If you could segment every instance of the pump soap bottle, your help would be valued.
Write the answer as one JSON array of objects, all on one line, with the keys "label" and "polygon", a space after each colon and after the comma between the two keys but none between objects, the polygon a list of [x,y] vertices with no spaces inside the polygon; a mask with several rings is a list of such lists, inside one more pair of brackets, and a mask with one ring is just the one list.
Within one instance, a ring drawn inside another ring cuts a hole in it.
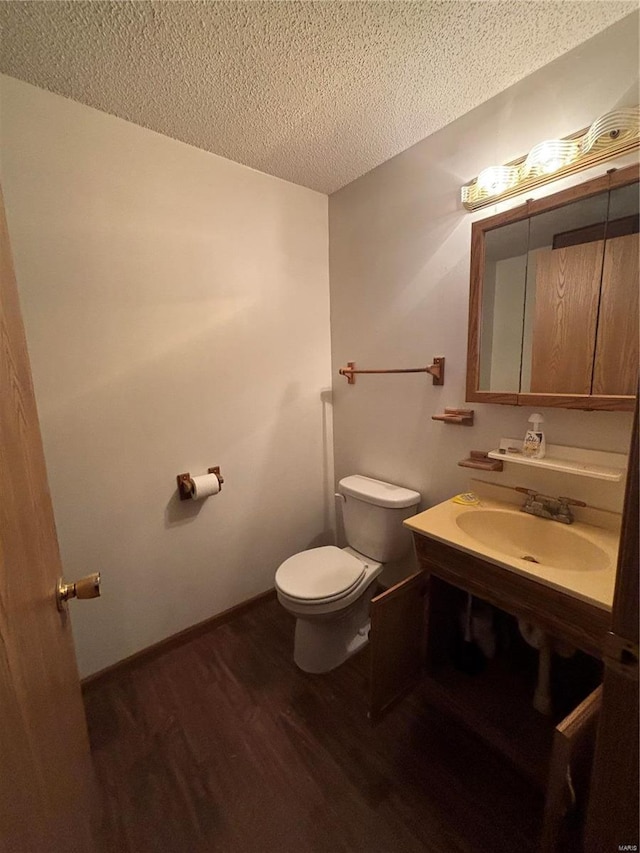
[{"label": "pump soap bottle", "polygon": [[528,429],[525,435],[523,446],[523,455],[532,459],[541,459],[545,456],[546,448],[545,435],[539,425],[544,422],[543,416],[538,413],[534,413],[530,417],[528,422],[534,425]]}]

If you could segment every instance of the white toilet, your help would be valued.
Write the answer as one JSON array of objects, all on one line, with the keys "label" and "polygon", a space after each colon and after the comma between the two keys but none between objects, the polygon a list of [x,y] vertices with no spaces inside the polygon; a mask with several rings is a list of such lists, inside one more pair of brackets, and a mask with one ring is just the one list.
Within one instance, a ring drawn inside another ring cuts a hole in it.
[{"label": "white toilet", "polygon": [[415,514],[421,496],[418,492],[360,475],[352,475],[340,480],[338,496],[342,498],[344,526],[348,547],[341,549],[334,546],[319,547],[298,553],[283,562],[276,572],[275,585],[280,603],[297,618],[294,645],[294,660],[298,667],[306,672],[321,673],[334,669],[367,643],[369,630],[369,605],[375,589],[374,581],[382,570],[384,563],[402,558],[410,546],[410,534],[402,525],[403,520]]}]

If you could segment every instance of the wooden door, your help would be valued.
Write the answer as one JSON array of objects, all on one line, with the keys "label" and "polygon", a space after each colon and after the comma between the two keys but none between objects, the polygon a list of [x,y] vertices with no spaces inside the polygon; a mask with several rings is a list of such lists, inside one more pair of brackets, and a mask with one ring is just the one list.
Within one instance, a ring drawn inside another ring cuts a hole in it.
[{"label": "wooden door", "polygon": [[532,349],[531,392],[591,395],[592,376],[604,242],[596,241],[558,249],[541,249],[536,254],[536,286]]},{"label": "wooden door", "polygon": [[371,600],[370,653],[371,657],[370,702],[369,716],[374,721],[380,718],[383,713],[414,686],[423,673],[426,648],[426,598],[428,579],[425,571],[419,571]]},{"label": "wooden door", "polygon": [[638,377],[639,293],[639,234],[634,234],[608,239],[605,246],[593,381],[593,394],[614,395],[634,395]]},{"label": "wooden door", "polygon": [[602,686],[599,686],[567,717],[555,728],[550,765],[539,853],[555,853],[570,850],[577,852],[583,848],[581,837],[589,791],[598,718],[601,706]]},{"label": "wooden door", "polygon": [[601,717],[599,725],[587,822],[585,850],[589,853],[639,849],[639,777],[638,702],[639,580],[639,464],[638,403],[636,398],[636,410],[631,444],[612,618],[612,630],[605,642],[605,671]]},{"label": "wooden door", "polygon": [[62,572],[25,339],[2,200],[0,195],[0,846],[2,853],[56,853],[63,851],[94,852],[99,848],[92,840],[89,815],[94,803],[93,773],[69,619],[57,611],[55,596],[56,581]]}]

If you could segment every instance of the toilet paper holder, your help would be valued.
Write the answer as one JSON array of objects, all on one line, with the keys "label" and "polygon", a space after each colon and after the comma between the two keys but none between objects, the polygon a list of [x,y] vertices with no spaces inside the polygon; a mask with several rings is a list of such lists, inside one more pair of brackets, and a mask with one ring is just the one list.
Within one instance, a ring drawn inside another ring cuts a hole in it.
[{"label": "toilet paper holder", "polygon": [[[194,482],[189,472],[180,474],[176,477],[179,495],[181,501],[192,499],[194,488]],[[207,468],[207,473],[216,475],[219,481],[221,490],[224,482],[224,479],[220,472],[220,467],[218,466]]]}]

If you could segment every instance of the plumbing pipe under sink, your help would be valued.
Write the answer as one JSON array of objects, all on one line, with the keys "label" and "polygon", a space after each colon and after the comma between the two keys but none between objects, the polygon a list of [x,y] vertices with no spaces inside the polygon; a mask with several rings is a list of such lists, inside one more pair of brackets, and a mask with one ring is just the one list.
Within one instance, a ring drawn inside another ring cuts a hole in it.
[{"label": "plumbing pipe under sink", "polygon": [[528,644],[539,651],[538,672],[537,682],[533,700],[533,707],[542,714],[549,715],[552,711],[550,680],[551,654],[554,650],[565,657],[570,657],[576,650],[564,641],[555,641],[539,627],[528,621],[520,619],[518,625],[521,635]]},{"label": "plumbing pipe under sink", "polygon": [[550,715],[552,711],[552,707],[550,683],[551,651],[551,643],[548,635],[544,635],[544,640],[539,650],[538,677],[533,699],[533,707],[542,714]]},{"label": "plumbing pipe under sink", "polygon": [[528,644],[539,651],[538,672],[537,682],[533,700],[533,707],[541,713],[547,715],[551,714],[552,709],[550,685],[551,647],[551,641],[549,635],[530,622],[520,619],[518,625],[521,634]]}]

